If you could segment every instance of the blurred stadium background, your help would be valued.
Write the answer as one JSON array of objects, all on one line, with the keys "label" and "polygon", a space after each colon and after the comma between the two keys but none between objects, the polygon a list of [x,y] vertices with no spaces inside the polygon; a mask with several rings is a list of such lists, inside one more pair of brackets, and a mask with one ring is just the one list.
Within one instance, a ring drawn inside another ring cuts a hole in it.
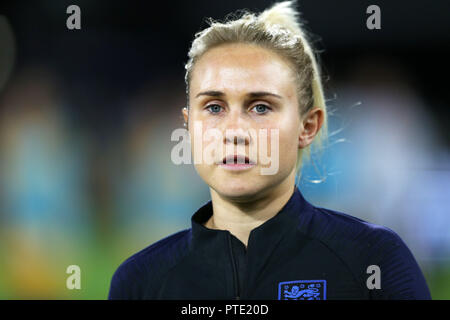
[{"label": "blurred stadium background", "polygon": [[[184,65],[193,34],[206,26],[205,17],[221,19],[228,13],[243,8],[259,11],[273,3],[265,0],[195,1],[109,1],[22,1],[2,1],[0,16],[0,299],[106,299],[113,272],[123,260],[144,247],[174,232],[190,227],[190,217],[209,197],[209,191],[191,166],[176,166],[170,160],[170,151],[176,143],[170,141],[170,133],[183,125],[180,110],[185,103],[184,86]],[[402,237],[416,257],[425,275],[434,299],[450,299],[450,153],[448,83],[450,48],[450,3],[446,1],[375,1],[381,8],[382,30],[371,31],[366,28],[366,9],[372,1],[337,2],[330,0],[300,0],[300,9],[321,53],[330,113],[330,144],[320,159],[305,165],[298,185],[307,199],[316,205],[344,212],[393,229]],[[66,27],[66,7],[76,3],[81,9],[81,30],[69,31]],[[81,266],[81,290],[67,290],[66,285],[66,267],[73,264]]]}]

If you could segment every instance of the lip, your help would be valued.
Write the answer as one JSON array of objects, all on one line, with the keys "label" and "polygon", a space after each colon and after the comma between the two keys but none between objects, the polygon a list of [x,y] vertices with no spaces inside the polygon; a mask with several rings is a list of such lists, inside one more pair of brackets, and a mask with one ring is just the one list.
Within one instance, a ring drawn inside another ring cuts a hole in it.
[{"label": "lip", "polygon": [[[234,171],[246,170],[251,168],[255,166],[256,164],[254,161],[250,160],[247,156],[235,155],[230,155],[225,157],[224,157],[222,161],[218,163],[219,166],[224,169]],[[239,164],[238,162],[239,159]]]},{"label": "lip", "polygon": [[251,168],[255,166],[255,164],[219,164],[220,167],[227,170],[233,171],[237,171],[246,170]]}]

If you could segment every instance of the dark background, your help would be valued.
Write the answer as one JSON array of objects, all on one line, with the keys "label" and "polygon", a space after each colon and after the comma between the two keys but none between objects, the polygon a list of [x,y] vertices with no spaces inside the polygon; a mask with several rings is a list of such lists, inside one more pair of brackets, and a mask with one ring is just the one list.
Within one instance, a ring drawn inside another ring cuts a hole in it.
[{"label": "dark background", "polygon": [[[0,25],[0,298],[102,299],[106,297],[111,277],[118,265],[133,253],[172,233],[188,227],[191,214],[209,198],[209,191],[191,166],[176,166],[170,161],[171,131],[182,127],[181,108],[185,104],[184,67],[193,35],[207,26],[206,17],[222,20],[230,12],[243,9],[259,12],[271,5],[272,1],[237,0],[225,1],[111,1],[19,0],[0,2]],[[394,229],[411,249],[423,270],[434,299],[450,299],[450,152],[449,107],[450,1],[358,1],[306,0],[298,2],[303,22],[320,54],[325,91],[328,101],[331,144],[321,161],[328,179],[316,184],[317,173],[314,166],[305,165],[299,185],[302,192],[312,203],[344,212]],[[83,274],[82,290],[67,290],[65,268],[72,264],[80,265]],[[74,3],[81,8],[81,30],[68,30],[66,8]],[[366,8],[374,3],[381,8],[381,30],[368,30]]]},{"label": "dark background", "polygon": [[[206,16],[221,19],[231,12],[245,8],[258,12],[269,6],[274,1],[200,1],[61,1],[12,1],[6,5],[5,12],[16,32],[18,49],[16,69],[35,63],[47,64],[64,76],[63,81],[74,101],[73,106],[84,124],[93,124],[98,131],[97,121],[101,118],[104,125],[117,125],[123,111],[118,104],[121,97],[133,94],[144,82],[158,81],[169,73],[182,81],[184,74],[184,64],[187,60],[187,52],[195,32],[207,27]],[[407,71],[416,89],[429,103],[430,112],[434,116],[447,143],[450,143],[449,130],[446,129],[449,110],[447,101],[450,47],[450,1],[348,1],[340,2],[329,0],[311,1],[300,1],[300,9],[307,22],[307,28],[314,33],[318,49],[323,50],[321,57],[326,73],[332,82],[346,76],[348,68],[358,60],[368,56],[386,56]],[[65,27],[67,16],[65,9],[72,4],[79,5],[82,13],[82,30],[70,31]],[[366,25],[366,7],[375,3],[381,8],[382,30],[367,30]],[[112,111],[110,119],[104,119],[103,108]],[[90,88],[88,101],[85,88]],[[93,101],[97,102],[94,111],[91,106]]]}]

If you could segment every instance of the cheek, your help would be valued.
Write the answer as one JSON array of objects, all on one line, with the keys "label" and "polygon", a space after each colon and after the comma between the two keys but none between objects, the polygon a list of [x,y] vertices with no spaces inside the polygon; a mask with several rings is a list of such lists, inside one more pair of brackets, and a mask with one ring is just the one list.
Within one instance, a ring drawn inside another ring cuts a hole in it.
[{"label": "cheek", "polygon": [[279,145],[280,159],[280,163],[287,162],[295,162],[298,151],[298,130],[299,122],[291,120],[289,121],[285,121],[284,124],[280,126],[279,131]]},{"label": "cheek", "polygon": [[281,129],[279,135],[280,156],[283,157],[294,154],[297,152],[298,142],[295,133],[293,130],[289,130]]},{"label": "cheek", "polygon": [[[220,121],[220,117],[214,117],[208,116],[201,111],[197,110],[193,110],[189,118],[189,125],[191,136],[192,136],[197,133],[197,134],[201,133],[203,136],[206,131],[213,129],[217,129],[219,127]],[[198,126],[201,126],[201,130],[200,130]],[[197,127],[197,131],[193,129]]]},{"label": "cheek", "polygon": [[[258,140],[259,156],[265,157],[266,155],[272,159],[271,161],[276,161],[280,167],[280,171],[288,170],[296,161],[298,144],[296,136],[296,126],[292,123],[276,122],[271,125],[267,125],[264,129],[265,135],[259,133]],[[265,164],[262,166],[267,167],[274,164]],[[266,147],[265,147],[261,144],[266,144]],[[258,161],[262,161],[260,157]]]},{"label": "cheek", "polygon": [[211,170],[215,167],[216,156],[216,150],[223,145],[223,136],[218,129],[218,120],[214,118],[202,116],[202,113],[192,113],[191,116],[189,126],[189,130],[191,141],[191,151],[195,166],[200,175],[202,176]]}]

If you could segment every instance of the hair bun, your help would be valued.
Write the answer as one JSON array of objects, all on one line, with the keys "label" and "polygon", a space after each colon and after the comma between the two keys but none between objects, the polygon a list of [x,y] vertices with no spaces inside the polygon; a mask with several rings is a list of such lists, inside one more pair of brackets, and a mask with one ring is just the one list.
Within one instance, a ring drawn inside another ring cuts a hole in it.
[{"label": "hair bun", "polygon": [[296,0],[292,1],[285,1],[276,3],[271,7],[262,12],[258,17],[258,19],[266,24],[271,25],[278,25],[296,34],[302,34],[300,24],[298,19],[299,13],[296,8]]}]

